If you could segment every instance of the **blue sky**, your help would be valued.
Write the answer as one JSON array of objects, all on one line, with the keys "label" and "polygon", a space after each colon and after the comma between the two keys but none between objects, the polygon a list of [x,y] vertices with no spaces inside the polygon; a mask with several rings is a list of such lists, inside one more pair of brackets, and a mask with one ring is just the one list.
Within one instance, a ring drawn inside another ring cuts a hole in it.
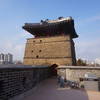
[{"label": "blue sky", "polygon": [[68,17],[66,16],[71,16],[73,17],[75,21],[75,25],[76,31],[80,38],[74,39],[76,48],[76,52],[77,58],[82,58],[88,60],[95,60],[96,58],[100,58],[100,0],[0,0],[0,52],[7,53],[9,52],[13,54],[14,56],[14,60],[18,60],[18,59],[22,60],[23,58],[26,39],[33,36],[22,29],[22,25],[23,26],[25,22],[38,22],[42,19],[55,19],[59,17],[59,16]]}]

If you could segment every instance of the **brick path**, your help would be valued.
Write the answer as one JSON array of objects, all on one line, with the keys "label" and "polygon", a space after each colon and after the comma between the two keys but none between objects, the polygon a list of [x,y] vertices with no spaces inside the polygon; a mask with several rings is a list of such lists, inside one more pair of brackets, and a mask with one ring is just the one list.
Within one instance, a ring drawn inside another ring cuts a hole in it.
[{"label": "brick path", "polygon": [[38,85],[38,86],[33,93],[34,94],[24,99],[25,100],[100,100],[100,92],[86,91],[77,90],[65,88],[59,88],[59,85],[57,85],[56,79],[52,78],[53,79],[49,79],[44,81]]}]

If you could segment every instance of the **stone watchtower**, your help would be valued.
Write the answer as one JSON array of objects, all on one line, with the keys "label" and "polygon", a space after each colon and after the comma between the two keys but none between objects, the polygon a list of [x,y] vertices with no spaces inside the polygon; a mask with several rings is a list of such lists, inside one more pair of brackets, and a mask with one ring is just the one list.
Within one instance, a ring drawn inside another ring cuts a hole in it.
[{"label": "stone watchtower", "polygon": [[24,29],[30,33],[35,36],[35,38],[31,38],[27,39],[26,48],[25,47],[24,64],[27,65],[51,65],[55,64],[60,65],[76,65],[75,49],[73,39],[74,38],[78,37],[78,36],[75,31],[74,26],[74,20],[70,17],[65,18],[61,17],[60,17],[56,20],[48,20],[48,19],[44,21],[42,19],[40,23],[27,23],[23,26],[23,30]]}]

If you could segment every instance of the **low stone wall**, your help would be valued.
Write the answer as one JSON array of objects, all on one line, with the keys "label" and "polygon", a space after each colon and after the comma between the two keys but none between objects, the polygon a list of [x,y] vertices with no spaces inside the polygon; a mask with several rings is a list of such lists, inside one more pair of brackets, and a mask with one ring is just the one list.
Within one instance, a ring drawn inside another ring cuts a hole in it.
[{"label": "low stone wall", "polygon": [[90,73],[92,73],[98,77],[100,77],[100,67],[96,67],[84,66],[59,66],[57,70],[58,70],[57,73],[58,75],[63,76],[66,78],[64,79],[75,81],[79,81],[79,78],[84,78],[84,75],[89,72]]},{"label": "low stone wall", "polygon": [[15,96],[23,93],[31,89],[35,86],[41,81],[49,77],[50,75],[51,77],[51,71],[49,67],[45,66],[32,66],[16,65],[1,65],[0,68],[0,100],[7,100]]}]

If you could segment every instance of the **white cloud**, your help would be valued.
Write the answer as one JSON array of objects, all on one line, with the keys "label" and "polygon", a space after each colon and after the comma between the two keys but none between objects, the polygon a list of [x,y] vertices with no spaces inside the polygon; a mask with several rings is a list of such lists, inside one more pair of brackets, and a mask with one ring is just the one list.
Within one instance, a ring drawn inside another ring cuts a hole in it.
[{"label": "white cloud", "polygon": [[100,38],[95,39],[97,40],[93,40],[81,41],[76,41],[76,53],[78,58],[82,58],[88,60],[93,60],[94,62],[95,59],[100,57]]},{"label": "white cloud", "polygon": [[28,32],[23,30],[24,31],[20,32],[20,34],[17,34],[16,37],[19,38],[24,38],[27,37],[28,38],[35,37],[29,33]]},{"label": "white cloud", "polygon": [[[76,24],[76,25],[78,29],[77,31],[81,30],[79,31],[81,31],[79,39],[76,40],[76,50],[77,58],[81,58],[90,60],[94,60],[93,61],[97,58],[100,58],[100,38],[98,33],[100,33],[99,28],[97,27],[99,27],[97,23],[94,22],[99,22],[100,20],[100,14],[97,15],[88,17],[89,18],[85,18],[82,20],[81,18]],[[84,37],[81,37],[82,36]]]},{"label": "white cloud", "polygon": [[14,36],[10,36],[12,37],[9,39],[2,39],[2,42],[0,42],[0,53],[12,53],[13,55],[14,60],[23,60],[24,52],[25,45],[26,39],[27,38],[31,38],[29,37],[33,38],[31,37],[33,36],[28,33],[24,31],[20,32],[18,32],[20,33]]},{"label": "white cloud", "polygon": [[0,43],[0,47],[3,47],[1,48],[0,48],[0,52],[5,53],[12,53],[14,58],[14,60],[23,60],[24,50],[25,46],[26,45],[22,43],[20,44],[16,44],[16,45],[11,41],[10,40],[7,44],[5,41],[5,44],[4,42],[2,46]]},{"label": "white cloud", "polygon": [[20,45],[16,45],[13,49],[12,47],[13,50],[12,51],[14,55],[14,59],[17,60],[23,60],[24,53],[25,45],[21,44]]}]

